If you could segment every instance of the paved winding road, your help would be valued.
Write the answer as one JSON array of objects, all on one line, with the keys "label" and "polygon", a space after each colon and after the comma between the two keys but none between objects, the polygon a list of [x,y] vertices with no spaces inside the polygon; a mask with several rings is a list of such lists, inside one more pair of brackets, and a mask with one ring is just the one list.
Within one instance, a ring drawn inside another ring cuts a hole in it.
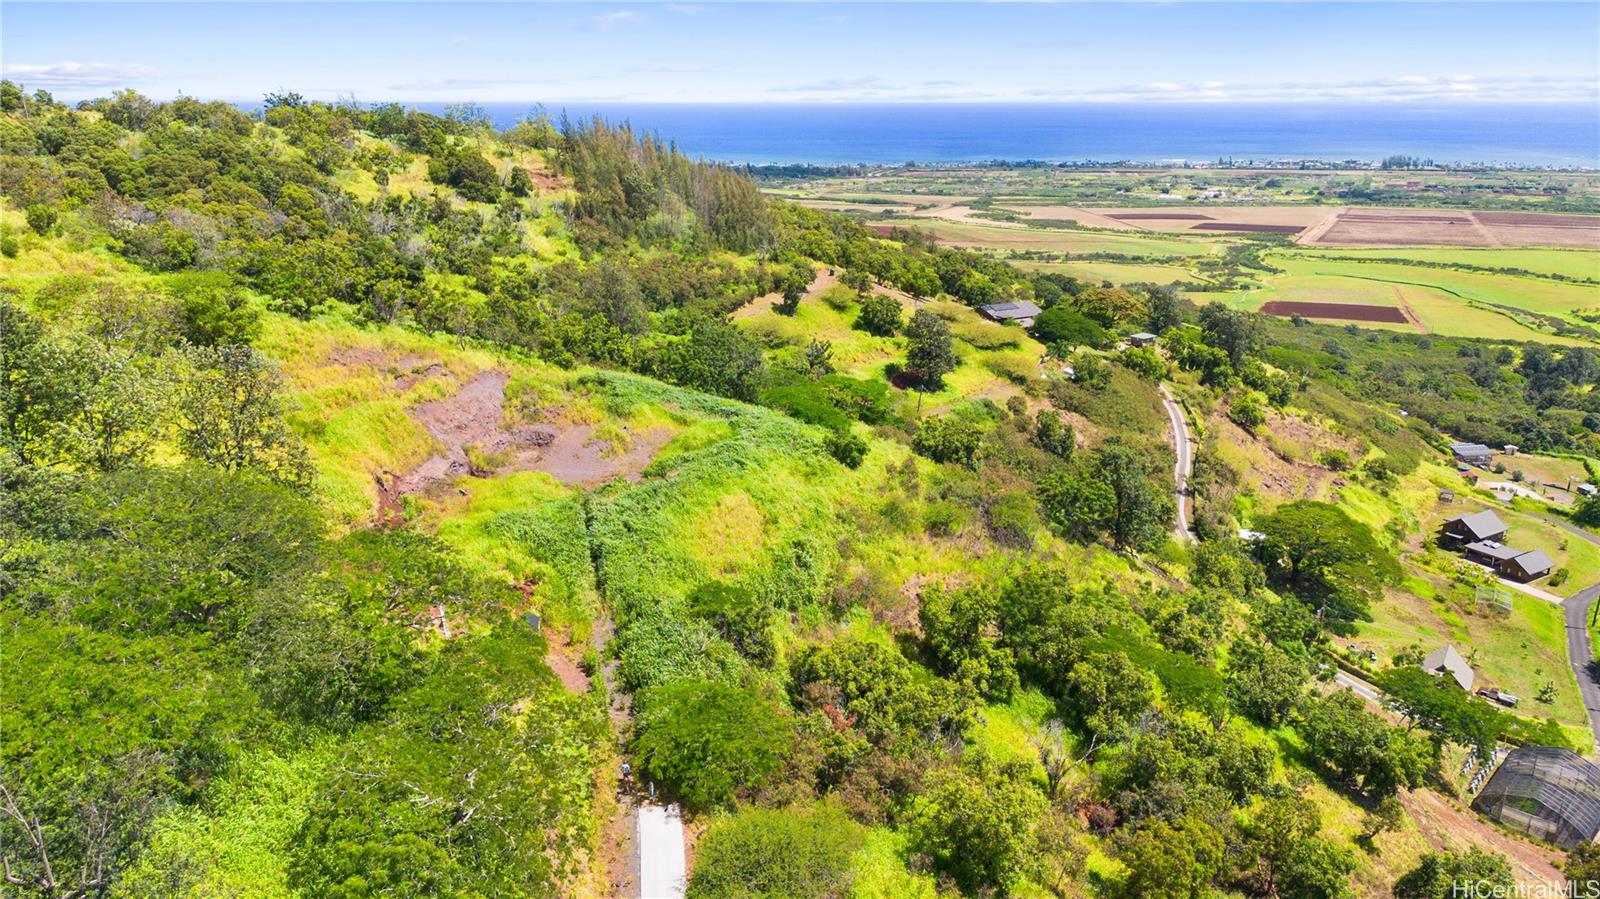
[{"label": "paved winding road", "polygon": [[[1600,747],[1600,684],[1588,665],[1593,657],[1588,625],[1591,608],[1600,596],[1600,583],[1575,593],[1564,602],[1569,661],[1579,686],[1591,723],[1591,728]],[[1552,517],[1536,516],[1590,543],[1600,545],[1600,537],[1569,522]]]},{"label": "paved winding road", "polygon": [[1578,683],[1597,743],[1600,744],[1600,686],[1590,669],[1589,662],[1592,657],[1592,648],[1587,625],[1591,607],[1600,595],[1600,585],[1595,585],[1576,593],[1564,603],[1569,660]]},{"label": "paved winding road", "polygon": [[1192,470],[1193,453],[1192,444],[1183,411],[1165,383],[1158,387],[1170,423],[1176,458],[1174,473],[1175,479],[1176,523],[1174,533],[1181,541],[1192,541],[1186,504],[1188,492],[1188,483]]}]

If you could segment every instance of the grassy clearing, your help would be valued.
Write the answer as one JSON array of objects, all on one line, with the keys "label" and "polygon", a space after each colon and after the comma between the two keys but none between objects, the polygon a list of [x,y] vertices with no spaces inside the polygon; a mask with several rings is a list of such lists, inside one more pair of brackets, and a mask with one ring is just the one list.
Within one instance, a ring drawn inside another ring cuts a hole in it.
[{"label": "grassy clearing", "polygon": [[[1353,643],[1374,649],[1385,664],[1399,651],[1415,645],[1427,652],[1450,642],[1468,659],[1477,674],[1477,688],[1498,687],[1523,698],[1517,713],[1533,717],[1553,717],[1564,724],[1587,729],[1587,714],[1567,662],[1563,609],[1540,600],[1513,593],[1513,609],[1507,617],[1477,610],[1469,588],[1418,578],[1407,580],[1407,591],[1392,591],[1373,608],[1375,621],[1361,624]],[[1545,684],[1554,685],[1555,699],[1547,705],[1535,699]]]}]

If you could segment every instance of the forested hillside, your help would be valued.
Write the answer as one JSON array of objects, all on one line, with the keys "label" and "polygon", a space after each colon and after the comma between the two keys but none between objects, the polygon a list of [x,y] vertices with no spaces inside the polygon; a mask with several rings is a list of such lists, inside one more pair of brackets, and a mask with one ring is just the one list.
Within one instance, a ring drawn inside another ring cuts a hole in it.
[{"label": "forested hillside", "polygon": [[[1418,532],[1454,473],[1442,464],[1445,436],[1596,456],[1596,360],[1591,350],[1360,332],[1183,303],[1171,291],[1027,272],[905,229],[882,235],[839,216],[765,198],[746,177],[615,124],[529,118],[499,133],[470,105],[444,115],[270,95],[256,113],[188,98],[159,104],[127,90],[72,109],[0,82],[0,620],[0,834],[8,896],[593,896],[629,893],[630,816],[648,783],[689,814],[693,896],[1346,896],[1380,894],[1454,864],[1510,880],[1505,853],[1552,876],[1558,855],[1477,822],[1460,804],[1462,764],[1504,742],[1588,746],[1570,679],[1516,715],[1417,682],[1400,652],[1367,670],[1392,699],[1382,708],[1331,686],[1341,645],[1412,600],[1478,626],[1470,586]],[[1177,496],[1161,382],[1173,385],[1201,447],[1190,497]],[[975,307],[1010,300],[1044,307],[1028,330],[981,319]],[[1600,563],[1562,544],[1577,587]],[[1177,502],[1191,503],[1195,533],[1173,533]],[[1461,821],[1491,853],[1466,854]]]}]

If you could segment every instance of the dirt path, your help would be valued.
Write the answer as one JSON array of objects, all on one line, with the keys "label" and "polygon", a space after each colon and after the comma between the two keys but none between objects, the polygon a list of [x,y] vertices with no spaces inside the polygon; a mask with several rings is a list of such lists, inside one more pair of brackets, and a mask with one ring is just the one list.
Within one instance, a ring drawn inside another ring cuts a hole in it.
[{"label": "dirt path", "polygon": [[1403,317],[1421,333],[1427,333],[1428,329],[1410,306],[1400,286],[1394,284],[1392,288],[1395,298]]},{"label": "dirt path", "polygon": [[[781,293],[775,292],[757,297],[732,312],[730,318],[735,319],[744,318],[771,311],[783,298]],[[837,274],[827,269],[818,269],[813,279],[804,293],[801,302],[814,301],[826,290],[838,283]]]},{"label": "dirt path", "polygon": [[1333,226],[1344,212],[1348,211],[1347,207],[1332,208],[1326,217],[1307,228],[1292,240],[1295,243],[1308,246],[1314,246]]},{"label": "dirt path", "polygon": [[1478,817],[1476,813],[1462,808],[1431,789],[1423,788],[1399,793],[1401,802],[1429,844],[1439,849],[1465,850],[1474,847],[1505,854],[1510,862],[1515,876],[1520,880],[1533,880],[1553,885],[1562,883],[1562,877],[1557,869],[1560,853],[1529,840],[1510,835]]}]

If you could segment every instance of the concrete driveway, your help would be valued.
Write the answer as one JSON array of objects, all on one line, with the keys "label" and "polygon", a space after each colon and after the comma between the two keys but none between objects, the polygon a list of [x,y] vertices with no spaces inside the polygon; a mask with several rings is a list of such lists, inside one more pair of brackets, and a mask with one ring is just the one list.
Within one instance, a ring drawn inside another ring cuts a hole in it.
[{"label": "concrete driveway", "polygon": [[640,899],[681,899],[685,895],[687,878],[683,825],[681,811],[675,803],[669,806],[645,805],[638,809],[638,843],[640,858]]}]

